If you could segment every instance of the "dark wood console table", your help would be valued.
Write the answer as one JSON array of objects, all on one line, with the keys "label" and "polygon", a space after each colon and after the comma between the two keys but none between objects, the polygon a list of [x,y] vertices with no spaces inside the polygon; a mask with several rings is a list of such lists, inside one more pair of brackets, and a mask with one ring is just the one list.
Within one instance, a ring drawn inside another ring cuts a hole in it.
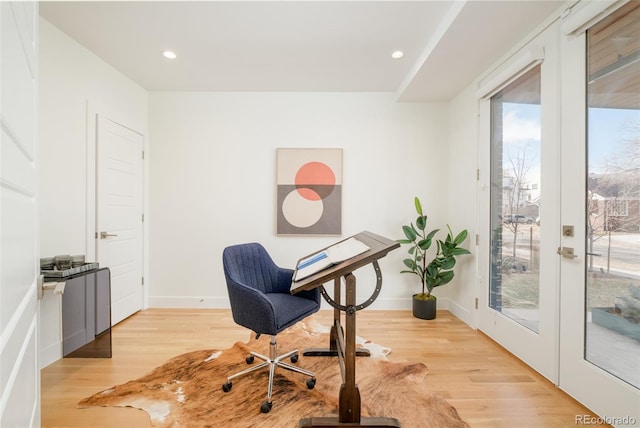
[{"label": "dark wood console table", "polygon": [[[319,287],[324,298],[334,309],[334,321],[330,334],[329,347],[325,349],[311,349],[303,355],[320,356],[338,356],[342,371],[342,383],[339,394],[339,417],[317,417],[300,419],[299,427],[382,427],[393,428],[400,427],[400,423],[396,418],[382,417],[361,417],[361,400],[356,380],[355,366],[356,350],[356,312],[369,306],[377,297],[381,289],[382,277],[377,260],[400,246],[397,242],[364,230],[353,237],[369,247],[369,250],[359,255],[321,271],[309,277],[294,283],[291,291],[293,294]],[[356,278],[352,271],[372,263],[376,272],[377,284],[371,297],[361,304],[356,304]],[[345,305],[340,305],[341,277],[345,277]],[[334,292],[333,299],[326,291],[323,284],[334,281]],[[341,328],[341,312],[345,312],[345,329]],[[359,355],[368,355],[368,351],[363,350]]]}]

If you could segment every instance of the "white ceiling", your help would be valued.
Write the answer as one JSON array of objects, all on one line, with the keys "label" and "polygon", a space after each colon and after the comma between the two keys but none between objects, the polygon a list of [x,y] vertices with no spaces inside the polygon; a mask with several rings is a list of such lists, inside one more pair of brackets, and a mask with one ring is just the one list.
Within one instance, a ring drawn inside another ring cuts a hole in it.
[{"label": "white ceiling", "polygon": [[[41,16],[149,91],[265,91],[396,92],[400,101],[426,101],[449,100],[561,7],[565,2],[548,0],[476,1],[342,1],[95,1],[40,2]],[[174,61],[163,58],[162,52],[168,49],[175,51],[178,57]],[[398,61],[389,57],[394,50],[402,50],[406,55]]]}]

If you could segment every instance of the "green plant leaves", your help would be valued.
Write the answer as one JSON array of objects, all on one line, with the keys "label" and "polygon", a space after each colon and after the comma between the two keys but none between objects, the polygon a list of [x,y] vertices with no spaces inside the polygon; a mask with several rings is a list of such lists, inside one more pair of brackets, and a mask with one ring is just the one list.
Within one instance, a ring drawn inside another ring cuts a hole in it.
[{"label": "green plant leaves", "polygon": [[409,226],[404,225],[406,226],[403,226],[403,230],[405,235],[410,242],[411,243],[413,243],[417,237],[416,231],[413,227],[413,225]]},{"label": "green plant leaves", "polygon": [[472,253],[468,250],[463,248],[453,248],[450,250],[450,254],[454,256],[469,254],[471,254]]},{"label": "green plant leaves", "polygon": [[418,197],[415,197],[414,199],[414,203],[416,210],[417,213],[421,216],[423,216],[423,212],[422,207],[420,201]]},{"label": "green plant leaves", "polygon": [[427,216],[426,216],[423,215],[416,218],[416,225],[419,230],[424,231],[426,227],[427,221]]},{"label": "green plant leaves", "polygon": [[412,272],[416,269],[417,266],[414,260],[412,259],[404,259],[403,262]]},{"label": "green plant leaves", "polygon": [[451,256],[443,259],[443,261],[441,265],[441,269],[447,270],[452,269],[455,265],[456,261],[454,257],[452,256]]},{"label": "green plant leaves", "polygon": [[457,235],[453,241],[456,245],[460,245],[466,238],[468,234],[467,229],[463,230]]},{"label": "green plant leaves", "polygon": [[454,276],[454,272],[452,271],[445,271],[447,272],[443,272],[438,275],[438,283],[433,287],[437,286],[440,286],[448,283],[452,280]]},{"label": "green plant leaves", "polygon": [[[466,229],[455,235],[447,224],[448,233],[444,241],[435,238],[440,229],[427,231],[427,217],[424,213],[419,197],[414,197],[414,204],[418,216],[413,224],[401,226],[406,238],[397,240],[400,244],[409,245],[408,252],[410,257],[403,260],[404,265],[410,270],[402,270],[401,273],[407,273],[417,275],[421,280],[422,290],[425,295],[429,295],[434,287],[445,285],[453,279],[457,256],[471,254],[469,250],[457,247],[466,240],[468,233]],[[434,239],[437,244],[434,257],[429,261],[428,250],[432,247]]]},{"label": "green plant leaves", "polygon": [[431,245],[432,241],[432,239],[424,239],[420,241],[417,244],[420,249],[425,251],[429,249]]}]

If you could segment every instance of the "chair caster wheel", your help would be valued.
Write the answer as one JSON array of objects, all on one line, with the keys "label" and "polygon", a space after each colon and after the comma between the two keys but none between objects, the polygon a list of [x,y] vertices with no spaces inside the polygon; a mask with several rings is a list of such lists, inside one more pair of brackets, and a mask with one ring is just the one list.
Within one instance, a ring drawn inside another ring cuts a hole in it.
[{"label": "chair caster wheel", "polygon": [[299,358],[300,357],[296,354],[290,357],[290,361],[295,364],[298,360]]},{"label": "chair caster wheel", "polygon": [[251,355],[247,357],[246,358],[245,360],[247,364],[253,364],[254,360],[254,356],[252,355]]},{"label": "chair caster wheel", "polygon": [[308,389],[313,389],[315,387],[316,383],[316,379],[315,378],[311,378],[307,380],[306,383]]},{"label": "chair caster wheel", "polygon": [[227,382],[222,385],[222,389],[225,393],[230,391],[232,387],[232,383],[231,382]]},{"label": "chair caster wheel", "polygon": [[272,403],[265,401],[262,404],[260,409],[262,413],[269,413],[272,407]]}]

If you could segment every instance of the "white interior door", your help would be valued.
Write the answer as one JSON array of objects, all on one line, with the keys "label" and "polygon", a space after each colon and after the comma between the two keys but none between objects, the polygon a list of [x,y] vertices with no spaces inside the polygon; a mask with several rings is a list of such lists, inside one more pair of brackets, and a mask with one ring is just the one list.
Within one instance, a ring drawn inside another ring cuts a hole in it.
[{"label": "white interior door", "polygon": [[37,275],[39,271],[37,220],[36,132],[37,126],[37,71],[38,67],[37,48],[37,2],[0,2],[0,50],[1,54],[0,89],[1,100],[0,107],[0,298],[0,427],[36,427],[40,425],[40,382],[37,345],[38,339],[38,326]]},{"label": "white interior door", "polygon": [[96,129],[97,127],[97,169],[96,252],[98,261],[102,267],[109,267],[111,272],[111,300],[112,324],[115,324],[143,308],[143,212],[142,208],[143,154],[143,136],[136,132],[109,119],[98,115]]},{"label": "white interior door", "polygon": [[562,222],[577,231],[573,236],[562,236],[562,246],[573,249],[575,257],[562,258],[561,331],[560,387],[601,416],[603,421],[615,426],[640,426],[640,2],[630,2],[605,16],[600,16],[580,31],[563,36],[563,99],[571,100],[563,108],[563,126]]},{"label": "white interior door", "polygon": [[548,379],[556,383],[558,376],[558,317],[559,263],[557,254],[559,211],[559,144],[558,53],[557,38],[560,27],[557,23],[548,28],[481,83],[479,90],[482,128],[480,137],[485,149],[480,151],[479,165],[484,165],[480,174],[480,204],[482,239],[487,244],[479,246],[480,282],[478,313],[478,327]]}]

